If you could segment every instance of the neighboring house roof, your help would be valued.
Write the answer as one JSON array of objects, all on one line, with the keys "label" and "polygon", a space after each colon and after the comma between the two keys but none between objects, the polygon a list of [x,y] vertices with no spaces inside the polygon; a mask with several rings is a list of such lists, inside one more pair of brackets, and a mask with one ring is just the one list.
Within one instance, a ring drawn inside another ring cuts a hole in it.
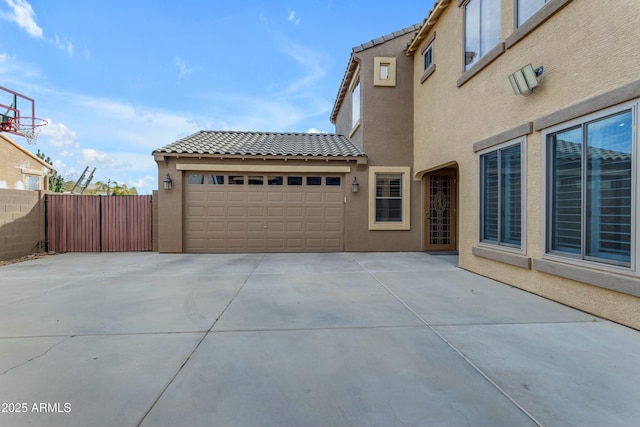
[{"label": "neighboring house roof", "polygon": [[52,165],[47,163],[18,144],[4,134],[0,133],[0,143],[3,141],[9,145],[20,151],[30,158],[32,159],[48,170],[47,174],[48,173],[53,174],[55,170]]},{"label": "neighboring house roof", "polygon": [[342,80],[334,105],[330,118],[331,122],[335,124],[338,112],[341,106],[349,86],[349,83],[357,67],[357,63],[354,58],[356,54],[363,51],[407,34],[415,32],[419,30],[421,24],[415,24],[400,30],[372,40],[352,48],[352,50],[343,79]]},{"label": "neighboring house roof", "polygon": [[446,8],[450,4],[451,0],[438,0],[434,5],[433,9],[428,13],[423,23],[419,26],[419,30],[409,44],[406,51],[407,55],[413,55],[421,43],[427,36],[429,32],[437,22],[442,13]]},{"label": "neighboring house roof", "polygon": [[[581,160],[583,153],[583,144],[564,140],[556,140],[556,148],[560,159],[565,160]],[[587,155],[591,158],[596,158],[603,161],[631,161],[632,157],[631,153],[606,149],[590,146],[587,150]]]},{"label": "neighboring house roof", "polygon": [[346,136],[334,134],[308,133],[239,132],[232,131],[200,131],[154,151],[153,153],[179,154],[232,155],[316,156],[323,157],[359,157],[366,155],[356,148]]}]

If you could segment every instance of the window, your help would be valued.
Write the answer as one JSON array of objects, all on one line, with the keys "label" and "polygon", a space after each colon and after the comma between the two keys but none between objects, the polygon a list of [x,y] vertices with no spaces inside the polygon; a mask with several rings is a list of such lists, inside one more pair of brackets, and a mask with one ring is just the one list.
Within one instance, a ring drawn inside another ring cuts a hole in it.
[{"label": "window", "polygon": [[263,185],[264,179],[264,177],[262,176],[249,176],[248,179],[248,185]]},{"label": "window", "polygon": [[376,201],[375,218],[376,222],[401,222],[403,214],[402,209],[402,176],[399,174],[376,174]]},{"label": "window", "polygon": [[520,26],[526,21],[536,12],[546,4],[550,0],[517,0],[517,26]]},{"label": "window", "polygon": [[499,43],[500,39],[501,9],[500,4],[501,0],[471,0],[464,6],[465,22],[465,54],[464,56],[465,70],[467,70]]},{"label": "window", "polygon": [[374,57],[374,86],[396,86],[396,57]]},{"label": "window", "polygon": [[268,185],[276,185],[280,186],[283,185],[283,177],[281,176],[269,176],[268,179]]},{"label": "window", "polygon": [[427,71],[432,64],[433,66],[433,44],[431,44],[424,50],[423,57],[423,71]]},{"label": "window", "polygon": [[522,143],[518,142],[480,155],[480,205],[480,240],[485,243],[509,246],[518,248],[522,248],[522,230],[523,226],[522,215],[523,209],[522,148]]},{"label": "window", "polygon": [[31,175],[27,175],[25,176],[26,184],[26,190],[38,190],[39,188],[40,179],[39,176]]},{"label": "window", "polygon": [[234,176],[232,175],[228,177],[228,184],[231,185],[244,185],[244,176]]},{"label": "window", "polygon": [[340,186],[341,184],[341,177],[337,176],[339,177],[327,177],[325,178],[325,182],[327,186]]},{"label": "window", "polygon": [[546,134],[547,148],[547,252],[577,259],[631,267],[632,253],[632,222],[636,187],[633,182],[633,162],[634,118],[637,102],[634,107],[591,116],[577,121],[574,125],[556,131],[552,129]]},{"label": "window", "polygon": [[369,230],[410,230],[410,167],[379,167],[371,166],[369,170],[368,180],[369,210]]},{"label": "window", "polygon": [[354,87],[352,93],[352,127],[355,127],[359,123],[360,119],[360,106],[361,102],[360,95],[360,82],[359,77]]},{"label": "window", "polygon": [[204,184],[204,175],[190,174],[188,177],[188,184]]},{"label": "window", "polygon": [[322,181],[321,177],[317,176],[310,176],[306,178],[306,182],[307,186],[318,186],[322,185]]},{"label": "window", "polygon": [[224,176],[222,175],[209,175],[208,179],[208,183],[210,184],[217,185],[223,185],[224,183]]},{"label": "window", "polygon": [[302,177],[300,176],[291,176],[287,177],[287,185],[294,186],[301,186],[302,184]]}]

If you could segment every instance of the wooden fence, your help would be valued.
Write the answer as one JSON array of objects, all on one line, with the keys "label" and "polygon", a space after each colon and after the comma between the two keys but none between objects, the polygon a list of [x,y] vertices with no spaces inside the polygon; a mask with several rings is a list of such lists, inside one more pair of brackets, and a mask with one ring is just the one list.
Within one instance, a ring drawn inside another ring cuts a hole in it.
[{"label": "wooden fence", "polygon": [[47,251],[64,252],[105,252],[152,251],[152,196],[96,196],[48,194],[46,198],[45,218],[47,246]]}]

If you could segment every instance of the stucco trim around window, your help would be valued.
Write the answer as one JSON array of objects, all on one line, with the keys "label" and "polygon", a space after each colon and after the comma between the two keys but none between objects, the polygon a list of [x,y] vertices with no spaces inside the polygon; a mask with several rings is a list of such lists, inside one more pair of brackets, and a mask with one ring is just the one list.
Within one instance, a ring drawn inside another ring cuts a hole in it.
[{"label": "stucco trim around window", "polygon": [[494,250],[487,248],[474,246],[472,249],[472,254],[476,256],[507,264],[526,269],[531,269],[531,258],[526,256]]},{"label": "stucco trim around window", "polygon": [[483,69],[505,52],[505,44],[502,42],[495,47],[486,54],[479,59],[478,62],[462,74],[462,76],[458,79],[457,84],[458,88],[463,85]]},{"label": "stucco trim around window", "polygon": [[601,271],[595,271],[592,269],[556,262],[546,259],[533,259],[533,269],[540,272],[549,274],[607,289],[635,296],[640,297],[640,280],[638,279]]},{"label": "stucco trim around window", "polygon": [[436,68],[436,64],[433,64],[427,68],[423,74],[420,79],[420,83],[423,83],[435,72]]},{"label": "stucco trim around window", "polygon": [[532,133],[533,122],[529,122],[524,124],[503,132],[499,134],[489,137],[477,142],[473,146],[473,151],[478,152],[509,141]]},{"label": "stucco trim around window", "polygon": [[[515,29],[513,33],[505,39],[505,47],[508,49],[514,45],[542,24],[552,16],[573,0],[550,0],[519,27]],[[517,23],[517,16],[516,18],[515,17]]]},{"label": "stucco trim around window", "polygon": [[[368,230],[410,230],[410,205],[410,188],[411,184],[410,175],[410,167],[369,167],[368,184]],[[402,222],[376,222],[376,174],[402,174]]]},{"label": "stucco trim around window", "polygon": [[539,118],[534,121],[534,130],[539,131],[580,117],[621,103],[635,99],[640,97],[640,80],[638,80],[603,94],[593,97],[550,114]]}]

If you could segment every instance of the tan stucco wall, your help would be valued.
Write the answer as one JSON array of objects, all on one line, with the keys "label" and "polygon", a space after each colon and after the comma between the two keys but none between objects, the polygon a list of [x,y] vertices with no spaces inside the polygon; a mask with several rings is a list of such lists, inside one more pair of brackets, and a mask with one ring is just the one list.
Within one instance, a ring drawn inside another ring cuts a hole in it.
[{"label": "tan stucco wall", "polygon": [[[368,155],[368,166],[399,167],[412,167],[413,147],[412,119],[413,115],[413,59],[405,54],[405,49],[414,34],[407,34],[354,54],[353,60],[359,64],[359,71],[361,98],[361,122],[359,128],[352,134],[352,99],[351,92],[347,92],[336,118],[336,134],[352,135],[349,139]],[[410,195],[409,230],[369,230],[370,207],[370,193],[369,173],[367,167],[359,167],[354,175],[360,184],[360,190],[346,210],[345,217],[347,229],[346,251],[413,251],[422,249],[422,202],[421,187],[419,182],[409,179]],[[396,86],[375,86],[375,66],[376,58],[396,58],[395,68]]]},{"label": "tan stucco wall", "polygon": [[[640,329],[640,299],[634,297],[532,270],[524,269],[472,255],[472,248],[478,244],[478,158],[472,144],[579,102],[638,80],[640,67],[640,56],[636,53],[640,40],[639,22],[640,2],[633,0],[574,0],[458,88],[457,81],[462,74],[463,26],[463,9],[452,1],[433,28],[436,33],[434,48],[436,72],[421,84],[422,64],[419,47],[415,56],[414,99],[415,172],[431,170],[455,160],[459,166],[459,262],[462,267],[584,310]],[[542,173],[542,133],[534,131],[527,138],[526,165],[526,256],[534,259],[543,256]],[[541,84],[530,97],[515,96],[507,79],[508,75],[530,62],[534,67],[545,66]],[[506,40],[514,28],[514,0],[502,0],[502,41]]]},{"label": "tan stucco wall", "polygon": [[12,259],[44,250],[44,191],[28,191],[0,189],[0,260]]},{"label": "tan stucco wall", "polygon": [[29,153],[7,138],[3,135],[0,135],[0,188],[22,190],[26,188],[25,175],[32,175],[39,176],[39,189],[44,190],[48,189],[48,176],[51,172],[50,168],[45,166],[42,162],[33,155]]}]

